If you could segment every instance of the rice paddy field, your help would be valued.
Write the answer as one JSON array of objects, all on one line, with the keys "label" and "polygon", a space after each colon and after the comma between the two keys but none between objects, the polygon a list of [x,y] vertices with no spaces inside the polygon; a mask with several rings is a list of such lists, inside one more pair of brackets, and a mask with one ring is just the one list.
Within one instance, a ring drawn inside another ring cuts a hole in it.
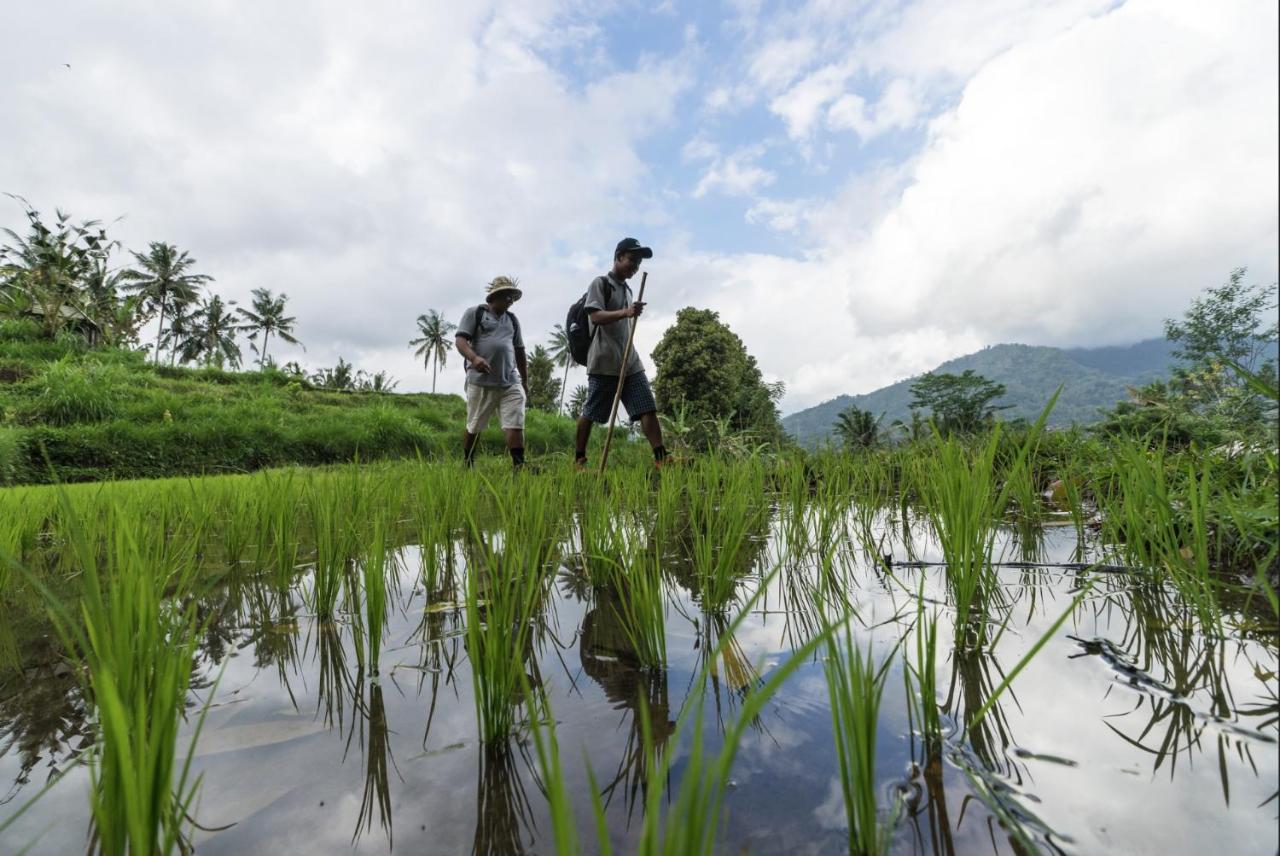
[{"label": "rice paddy field", "polygon": [[861,455],[708,456],[659,472],[627,465],[602,477],[555,468],[522,473],[421,462],[270,471],[247,476],[5,489],[0,501],[0,852],[48,853],[846,853],[1275,853],[1279,810],[1275,451],[1234,459],[1228,479],[1215,459],[1135,444],[1066,452],[1034,431],[1022,436],[948,440]]}]

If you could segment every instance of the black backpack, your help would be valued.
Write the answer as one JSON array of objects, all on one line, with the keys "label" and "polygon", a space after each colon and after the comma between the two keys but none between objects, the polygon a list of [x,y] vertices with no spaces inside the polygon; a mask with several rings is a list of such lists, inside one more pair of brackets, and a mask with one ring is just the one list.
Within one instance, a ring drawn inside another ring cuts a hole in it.
[{"label": "black backpack", "polygon": [[[589,315],[585,309],[586,293],[569,307],[564,327],[571,355],[575,363],[583,366],[587,365],[590,346],[594,333],[590,330]],[[612,285],[606,277],[605,282],[605,299],[606,303],[611,299]]]},{"label": "black backpack", "polygon": [[[478,304],[475,310],[474,317],[474,324],[473,328],[470,332],[470,340],[472,349],[474,349],[482,331],[481,323],[484,313],[489,311],[486,304]],[[517,316],[513,313],[509,311],[507,313],[512,321],[515,337],[522,339],[520,324]],[[463,360],[463,367],[465,371],[469,365],[469,361]]]}]

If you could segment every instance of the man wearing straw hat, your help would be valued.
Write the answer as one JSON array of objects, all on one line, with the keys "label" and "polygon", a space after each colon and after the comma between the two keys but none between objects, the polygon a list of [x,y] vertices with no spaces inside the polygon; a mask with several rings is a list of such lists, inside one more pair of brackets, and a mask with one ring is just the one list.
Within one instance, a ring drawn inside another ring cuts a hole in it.
[{"label": "man wearing straw hat", "polygon": [[523,431],[528,390],[528,375],[525,349],[518,320],[509,309],[523,295],[515,279],[499,275],[487,285],[485,303],[466,309],[458,326],[454,345],[467,363],[465,388],[467,408],[464,442],[464,459],[468,467],[472,465],[477,436],[486,428],[493,413],[497,411],[514,467],[518,470],[524,465],[524,440]]},{"label": "man wearing straw hat", "polygon": [[655,466],[662,467],[667,459],[655,400],[641,361],[634,349],[629,353],[625,370],[621,363],[631,326],[644,310],[645,302],[634,301],[627,281],[637,273],[643,260],[653,257],[653,251],[634,238],[625,238],[616,245],[611,272],[594,279],[587,292],[583,307],[589,318],[592,338],[587,360],[588,395],[576,425],[575,467],[586,469],[586,451],[593,424],[609,422],[620,379],[622,384],[620,402],[633,422],[638,421],[653,450]]}]

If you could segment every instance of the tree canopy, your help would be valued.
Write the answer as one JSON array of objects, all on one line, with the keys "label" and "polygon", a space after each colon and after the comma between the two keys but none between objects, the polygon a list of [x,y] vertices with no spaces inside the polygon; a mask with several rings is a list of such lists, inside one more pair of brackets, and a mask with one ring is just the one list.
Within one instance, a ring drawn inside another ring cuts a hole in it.
[{"label": "tree canopy", "polygon": [[556,367],[550,352],[543,345],[536,345],[529,355],[527,365],[529,394],[528,407],[553,413],[558,410],[561,385],[561,381],[554,377]]},{"label": "tree canopy", "polygon": [[1249,371],[1270,374],[1275,372],[1275,358],[1278,336],[1276,285],[1244,284],[1246,268],[1233,269],[1224,285],[1207,288],[1202,295],[1194,299],[1181,320],[1165,319],[1165,337],[1176,345],[1174,353],[1192,368],[1204,368],[1221,362],[1223,358],[1234,361]]},{"label": "tree canopy", "polygon": [[688,307],[678,311],[676,323],[667,330],[653,353],[656,370],[654,388],[660,412],[671,414],[684,407],[689,416],[704,423],[727,419],[732,430],[751,432],[765,439],[776,439],[781,432],[776,402],[782,387],[765,383],[754,357],[749,354],[740,338],[710,310]]},{"label": "tree canopy", "polygon": [[972,433],[992,423],[997,410],[1005,409],[993,404],[1006,393],[1006,387],[967,369],[962,374],[938,373],[926,373],[912,384],[910,390],[912,397],[911,410],[929,410],[937,429],[944,433]]}]

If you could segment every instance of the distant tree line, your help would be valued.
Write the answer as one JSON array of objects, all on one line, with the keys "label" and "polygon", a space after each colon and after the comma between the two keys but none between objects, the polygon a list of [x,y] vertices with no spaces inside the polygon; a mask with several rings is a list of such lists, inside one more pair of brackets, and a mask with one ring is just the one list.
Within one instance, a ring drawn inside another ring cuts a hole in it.
[{"label": "distant tree line", "polygon": [[[1224,285],[1209,288],[1193,300],[1182,319],[1165,319],[1164,330],[1178,360],[1171,377],[1130,391],[1130,400],[1119,402],[1096,427],[1097,432],[1157,438],[1174,445],[1236,443],[1249,444],[1267,436],[1274,440],[1276,417],[1273,392],[1278,383],[1280,335],[1277,322],[1277,285],[1245,284],[1245,268],[1233,269]],[[967,369],[961,374],[927,373],[911,384],[911,421],[895,421],[886,432],[880,424],[883,418],[852,405],[839,414],[833,430],[843,445],[852,450],[874,447],[898,437],[917,441],[936,430],[942,434],[971,434],[987,429],[1005,407],[997,404],[1006,391],[1005,387]]]},{"label": "distant tree line", "polygon": [[[8,228],[0,230],[6,241],[0,248],[0,319],[35,325],[44,338],[75,337],[86,346],[146,350],[155,365],[195,365],[239,369],[244,359],[240,337],[247,341],[260,371],[276,367],[269,350],[275,341],[304,347],[295,334],[297,319],[287,313],[288,295],[263,288],[252,289],[250,306],[243,308],[211,291],[212,276],[197,271],[197,260],[170,242],[150,242],[146,252],[128,252],[129,260],[122,266],[113,265],[112,256],[123,249],[98,220],[77,221],[59,209],[50,222],[24,200],[10,195],[24,206],[26,226],[22,233]],[[385,372],[365,373],[340,358],[337,366],[309,372],[293,361],[280,368],[286,374],[319,387],[340,390],[390,391],[398,383]],[[154,341],[141,343],[140,329],[156,320]]]}]

